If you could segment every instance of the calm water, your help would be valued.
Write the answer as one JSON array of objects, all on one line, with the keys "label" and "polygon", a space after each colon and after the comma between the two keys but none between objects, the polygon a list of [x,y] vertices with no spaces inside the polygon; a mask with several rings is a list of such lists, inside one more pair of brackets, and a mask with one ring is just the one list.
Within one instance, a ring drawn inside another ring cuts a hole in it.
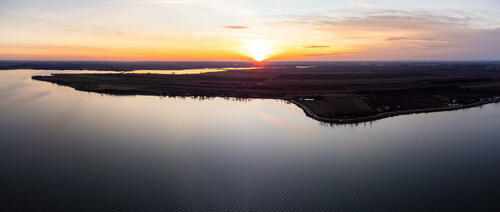
[{"label": "calm water", "polygon": [[126,72],[124,73],[143,74],[197,74],[215,72],[219,72],[233,70],[231,71],[244,70],[253,70],[262,69],[262,67],[250,67],[240,68],[234,67],[231,67],[227,68],[208,68],[194,69],[174,70],[137,70]]},{"label": "calm water", "polygon": [[0,172],[2,211],[32,210],[37,211],[164,211],[168,210],[291,211],[500,211],[500,104],[492,104],[477,108],[458,111],[401,116],[358,125],[329,126],[306,117],[298,107],[281,101],[266,100],[235,101],[218,98],[205,100],[143,96],[111,96],[76,91],[70,88],[31,80],[31,75],[52,73],[50,71],[0,71]]}]

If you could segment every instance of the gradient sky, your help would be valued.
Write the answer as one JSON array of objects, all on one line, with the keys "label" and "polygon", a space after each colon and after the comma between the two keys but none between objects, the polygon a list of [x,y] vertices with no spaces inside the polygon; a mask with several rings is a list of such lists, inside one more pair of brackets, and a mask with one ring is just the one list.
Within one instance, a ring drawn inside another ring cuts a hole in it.
[{"label": "gradient sky", "polygon": [[370,1],[340,0],[145,0],[0,0],[0,59],[140,60],[243,60],[259,57],[278,60],[500,60],[500,0],[494,0],[374,0]]}]

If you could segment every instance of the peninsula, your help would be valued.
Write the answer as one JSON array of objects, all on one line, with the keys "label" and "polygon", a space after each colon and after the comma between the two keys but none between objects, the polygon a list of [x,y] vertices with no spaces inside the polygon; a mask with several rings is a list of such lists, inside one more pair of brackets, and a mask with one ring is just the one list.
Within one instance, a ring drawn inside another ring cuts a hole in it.
[{"label": "peninsula", "polygon": [[439,63],[391,62],[370,63],[352,62],[350,63],[314,63],[306,65],[277,64],[269,64],[258,69],[240,70],[230,70],[198,74],[136,74],[125,72],[113,74],[55,74],[48,76],[34,76],[33,79],[71,87],[77,90],[116,95],[144,95],[249,98],[261,98],[282,99],[297,105],[309,116],[322,122],[335,123],[358,123],[403,114],[452,110],[480,105],[500,101],[500,63],[473,63],[445,62]]}]

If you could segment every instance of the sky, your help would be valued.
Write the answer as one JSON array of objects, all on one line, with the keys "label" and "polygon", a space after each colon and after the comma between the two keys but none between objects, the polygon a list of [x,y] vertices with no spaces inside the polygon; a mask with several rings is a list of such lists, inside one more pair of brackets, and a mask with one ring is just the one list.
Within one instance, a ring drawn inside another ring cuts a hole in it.
[{"label": "sky", "polygon": [[165,0],[0,0],[0,60],[314,60],[318,61],[375,60],[500,60],[500,0],[369,0]]}]

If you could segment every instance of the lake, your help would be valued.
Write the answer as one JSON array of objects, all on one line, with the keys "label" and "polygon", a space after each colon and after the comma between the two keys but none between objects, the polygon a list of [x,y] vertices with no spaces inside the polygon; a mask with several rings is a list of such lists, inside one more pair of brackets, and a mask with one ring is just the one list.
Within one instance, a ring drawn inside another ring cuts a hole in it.
[{"label": "lake", "polygon": [[246,101],[218,98],[171,98],[151,96],[115,96],[76,91],[72,88],[31,80],[32,75],[71,72],[61,71],[12,70],[0,72],[0,180],[2,184],[2,211],[166,211],[171,210],[208,211],[496,211],[500,210],[500,104],[492,104],[464,110],[399,116],[355,125],[328,125],[309,118],[297,106],[278,100],[251,99]]}]

